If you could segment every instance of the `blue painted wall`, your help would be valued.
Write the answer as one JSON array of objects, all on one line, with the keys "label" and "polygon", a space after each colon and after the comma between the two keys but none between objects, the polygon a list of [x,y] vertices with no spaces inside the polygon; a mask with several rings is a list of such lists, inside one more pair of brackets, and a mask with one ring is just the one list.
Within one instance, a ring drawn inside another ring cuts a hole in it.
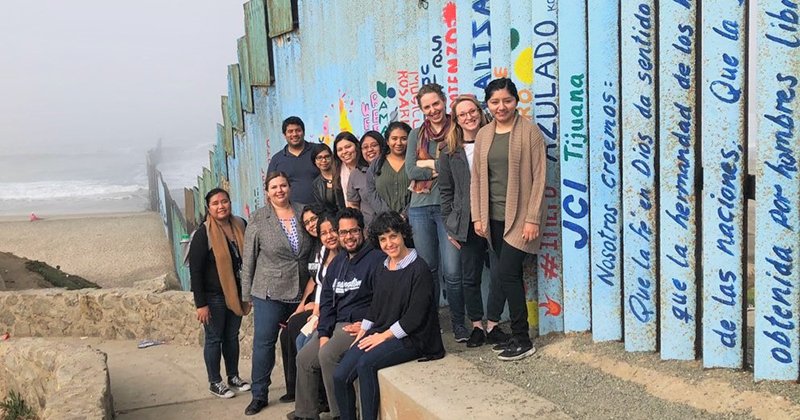
[{"label": "blue painted wall", "polygon": [[[535,120],[546,138],[548,167],[542,247],[537,259],[530,258],[524,269],[530,320],[542,333],[591,330],[595,341],[623,340],[627,351],[659,351],[663,359],[702,359],[705,367],[743,367],[745,294],[747,133],[747,39],[757,38],[757,96],[750,105],[758,112],[759,157],[756,161],[757,186],[755,378],[797,380],[800,351],[797,258],[800,188],[797,183],[797,89],[800,61],[796,2],[762,0],[754,11],[758,27],[746,26],[747,0],[644,0],[429,0],[423,9],[415,1],[389,2],[382,8],[366,7],[358,0],[299,1],[298,29],[267,40],[272,49],[272,85],[247,86],[252,74],[263,75],[252,63],[264,63],[266,51],[246,36],[238,41],[240,65],[230,67],[229,94],[240,106],[227,101],[209,164],[190,193],[198,201],[206,189],[220,184],[232,190],[235,212],[246,215],[265,203],[262,183],[270,155],[284,146],[279,124],[289,114],[305,119],[307,140],[330,143],[339,131],[381,130],[397,118],[419,126],[423,116],[412,99],[421,85],[434,81],[444,86],[448,96],[470,92],[482,99],[484,86],[495,77],[510,76],[520,88],[520,114]],[[202,205],[184,219],[162,184],[152,183],[169,238],[175,241],[195,223]],[[248,6],[256,15],[264,0],[251,0]]]}]

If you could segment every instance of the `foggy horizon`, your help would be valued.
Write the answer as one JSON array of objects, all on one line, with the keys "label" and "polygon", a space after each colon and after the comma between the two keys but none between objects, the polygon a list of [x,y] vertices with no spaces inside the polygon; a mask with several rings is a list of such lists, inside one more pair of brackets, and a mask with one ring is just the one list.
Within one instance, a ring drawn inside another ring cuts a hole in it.
[{"label": "foggy horizon", "polygon": [[101,0],[77,0],[70,2],[32,2],[13,0],[4,4],[4,12],[0,20],[0,51],[4,64],[0,87],[5,97],[0,106],[0,146],[6,155],[36,151],[46,147],[53,151],[76,149],[124,150],[153,148],[161,138],[165,146],[210,144],[216,140],[216,122],[221,122],[220,96],[227,94],[227,65],[237,63],[236,39],[244,35],[242,1],[142,0],[135,2],[112,2]]}]

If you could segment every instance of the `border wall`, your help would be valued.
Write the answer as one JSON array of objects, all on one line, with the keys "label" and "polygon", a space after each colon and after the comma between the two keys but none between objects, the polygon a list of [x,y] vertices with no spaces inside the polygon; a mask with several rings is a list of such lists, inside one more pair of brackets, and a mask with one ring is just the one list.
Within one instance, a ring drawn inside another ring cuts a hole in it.
[{"label": "border wall", "polygon": [[[205,192],[218,185],[230,189],[235,213],[246,216],[264,204],[263,180],[270,156],[284,146],[280,122],[289,114],[304,118],[307,141],[330,143],[338,131],[382,130],[396,118],[418,127],[424,117],[412,99],[420,86],[433,81],[442,85],[449,96],[470,92],[482,99],[484,86],[494,77],[512,77],[520,91],[519,113],[535,120],[546,137],[548,173],[541,253],[526,264],[525,279],[532,324],[542,333],[590,332],[596,341],[622,340],[627,351],[658,351],[663,359],[702,360],[704,368],[748,368],[747,289],[755,284],[754,380],[798,380],[800,355],[798,269],[800,185],[797,176],[797,86],[800,73],[799,2],[788,0],[659,0],[435,0],[378,2],[353,0],[249,0],[243,7],[245,36],[237,40],[238,62],[228,66],[228,95],[220,99],[221,115],[208,165],[181,197],[171,197],[157,170],[151,170],[151,193],[175,252],[176,268],[184,288],[188,288],[188,274],[180,260],[180,239],[201,220]],[[748,220],[748,200],[755,197],[754,220]],[[754,245],[748,243],[748,222],[755,227]]]}]

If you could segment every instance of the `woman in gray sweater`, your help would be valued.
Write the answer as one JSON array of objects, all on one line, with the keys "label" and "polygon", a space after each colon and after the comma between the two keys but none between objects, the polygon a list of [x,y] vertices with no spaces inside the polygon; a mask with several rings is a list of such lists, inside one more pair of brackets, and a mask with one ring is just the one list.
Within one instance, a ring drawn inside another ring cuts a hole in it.
[{"label": "woman in gray sweater", "polygon": [[302,205],[289,201],[290,187],[287,174],[281,172],[272,172],[267,175],[265,183],[268,200],[268,205],[256,211],[252,216],[245,232],[242,271],[242,301],[252,302],[254,314],[254,326],[252,372],[252,401],[245,410],[245,415],[254,415],[267,406],[271,372],[275,364],[275,347],[280,327],[284,323],[310,291],[304,287],[309,279],[308,261],[312,246],[312,240],[304,229],[301,221]]}]

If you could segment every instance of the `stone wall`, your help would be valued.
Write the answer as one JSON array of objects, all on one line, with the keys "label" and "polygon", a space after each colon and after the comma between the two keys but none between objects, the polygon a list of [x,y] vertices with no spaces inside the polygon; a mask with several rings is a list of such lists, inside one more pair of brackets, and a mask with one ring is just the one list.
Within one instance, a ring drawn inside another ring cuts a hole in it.
[{"label": "stone wall", "polygon": [[0,343],[0,394],[4,397],[12,390],[16,391],[37,414],[44,419],[112,419],[114,414],[113,404],[110,388],[110,382],[105,353],[87,346],[75,346],[39,338],[22,338]]},{"label": "stone wall", "polygon": [[[178,344],[202,344],[203,331],[196,319],[196,313],[191,292],[166,291],[162,281],[152,280],[139,283],[133,288],[68,290],[60,289],[45,289],[9,292],[0,292],[0,333],[8,331],[12,337],[40,337],[87,336],[115,340],[128,340],[157,339]],[[252,316],[248,316],[243,320],[240,336],[242,356],[248,357],[252,351]]]}]

